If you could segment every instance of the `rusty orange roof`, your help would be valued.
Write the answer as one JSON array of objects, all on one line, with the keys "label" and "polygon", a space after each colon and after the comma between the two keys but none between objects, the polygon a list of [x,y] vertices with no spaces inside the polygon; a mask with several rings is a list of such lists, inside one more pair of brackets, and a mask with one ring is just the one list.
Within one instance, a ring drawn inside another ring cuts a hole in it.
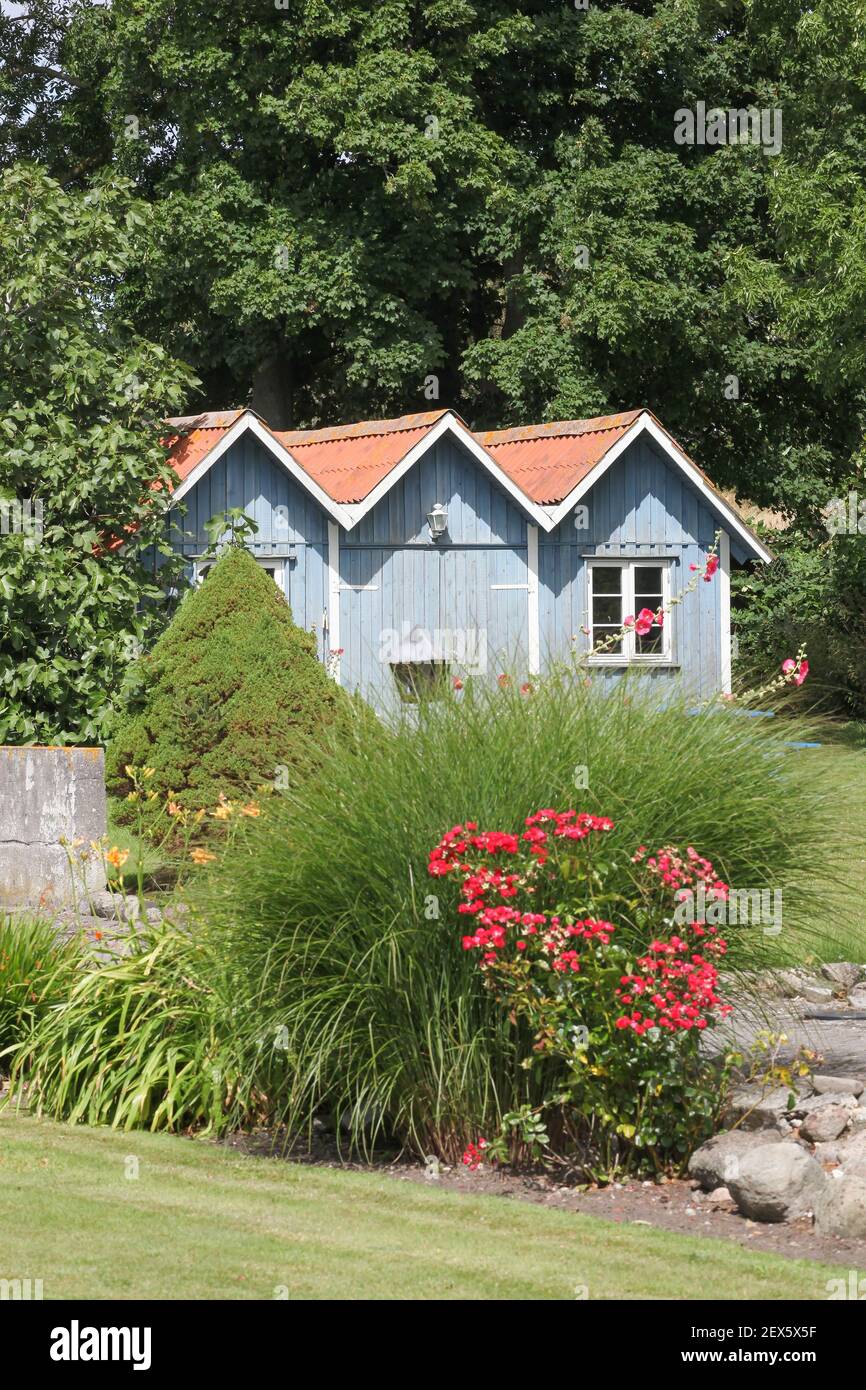
[{"label": "rusty orange roof", "polygon": [[474,436],[502,469],[532,501],[542,505],[560,503],[583,480],[644,412],[638,409],[623,414],[478,433]]},{"label": "rusty orange roof", "polygon": [[368,421],[313,430],[271,432],[316,483],[336,502],[347,504],[361,502],[371,492],[448,411],[442,408],[436,411],[409,415],[390,420]]},{"label": "rusty orange roof", "polygon": [[446,416],[452,416],[531,505],[543,509],[557,506],[600,465],[609,452],[643,416],[648,416],[715,494],[724,508],[736,515],[743,529],[761,549],[763,545],[736,510],[651,413],[641,408],[613,415],[472,433],[454,412],[444,408],[383,420],[372,420],[307,430],[274,431],[252,410],[213,412],[168,419],[172,463],[182,483],[244,414],[255,419],[258,428],[286,450],[305,473],[336,505],[361,504],[406,456]]},{"label": "rusty orange roof", "polygon": [[225,412],[206,412],[192,416],[170,417],[165,422],[172,429],[164,443],[171,448],[170,460],[181,482],[186,478],[245,412],[241,409]]}]

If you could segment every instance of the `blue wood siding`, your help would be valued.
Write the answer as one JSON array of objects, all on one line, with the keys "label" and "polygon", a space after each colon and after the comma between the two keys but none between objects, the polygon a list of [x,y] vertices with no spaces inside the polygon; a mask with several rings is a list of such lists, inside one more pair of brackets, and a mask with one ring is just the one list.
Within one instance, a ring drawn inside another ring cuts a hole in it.
[{"label": "blue wood siding", "polygon": [[[670,558],[672,596],[678,593],[692,580],[691,563],[701,563],[720,523],[699,493],[664,458],[654,443],[643,435],[608,470],[582,500],[588,511],[587,528],[577,530],[574,515],[567,516],[553,532],[539,535],[540,628],[542,662],[569,657],[575,637],[578,650],[585,651],[590,640],[579,631],[589,625],[586,560],[592,555],[631,558],[659,556]],[[701,582],[669,616],[673,626],[673,666],[649,671],[654,680],[681,679],[693,693],[706,698],[721,689],[721,630],[720,587],[718,576],[709,583]],[[600,678],[614,683],[621,676],[620,668],[598,669]]]},{"label": "blue wood siding", "polygon": [[[527,565],[526,520],[522,511],[456,440],[442,438],[349,533],[341,532],[340,576],[341,588],[340,643],[344,650],[340,678],[347,688],[358,690],[380,708],[393,708],[400,698],[391,668],[394,660],[451,656],[456,669],[491,676],[505,670],[520,678],[527,672]],[[448,507],[448,530],[443,540],[432,543],[426,514],[437,501]]]},{"label": "blue wood siding", "polygon": [[327,517],[318,504],[253,435],[247,433],[222,455],[183,500],[184,516],[175,508],[169,515],[169,524],[174,527],[172,543],[191,559],[203,553],[209,543],[204,527],[210,518],[237,506],[257,522],[259,529],[248,545],[252,552],[260,557],[283,557],[284,589],[297,625],[316,632],[320,657],[325,657],[327,641],[322,620],[328,605]]},{"label": "blue wood siding", "polygon": [[[400,698],[390,665],[400,658],[451,655],[456,669],[523,680],[528,672],[527,520],[522,510],[457,440],[442,437],[350,532],[340,531],[340,679],[381,708],[395,707]],[[588,624],[586,562],[590,556],[667,557],[671,564],[671,590],[675,595],[691,579],[689,564],[701,562],[718,526],[716,517],[703,499],[645,435],[617,460],[584,498],[589,524],[579,531],[571,514],[551,534],[539,529],[539,621],[542,664],[571,655],[573,634],[582,650],[588,644],[579,629]],[[296,622],[317,632],[321,659],[333,643],[322,620],[328,609],[328,516],[252,434],[247,434],[219,459],[185,498],[184,537],[174,542],[190,559],[206,550],[205,521],[235,505],[254,517],[260,529],[249,545],[259,557],[296,555],[285,567],[286,590]],[[673,614],[673,665],[643,670],[655,682],[682,678],[696,695],[712,696],[721,686],[720,586],[718,579],[698,587]],[[435,502],[445,502],[449,515],[447,534],[436,544],[430,539],[426,515]],[[618,668],[599,669],[599,678],[615,684],[621,673]]]}]

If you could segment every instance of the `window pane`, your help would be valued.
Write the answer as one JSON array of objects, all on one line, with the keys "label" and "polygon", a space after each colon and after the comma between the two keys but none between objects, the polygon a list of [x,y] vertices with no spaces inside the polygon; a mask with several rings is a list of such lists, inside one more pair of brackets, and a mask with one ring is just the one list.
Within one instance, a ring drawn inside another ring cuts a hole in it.
[{"label": "window pane", "polygon": [[635,566],[635,595],[661,596],[663,591],[662,576],[662,568],[657,566]]},{"label": "window pane", "polygon": [[621,626],[622,618],[621,598],[595,595],[593,599],[593,624]]},{"label": "window pane", "polygon": [[594,595],[601,594],[621,594],[621,568],[617,566],[595,565],[592,569],[592,590]]},{"label": "window pane", "polygon": [[636,653],[640,655],[655,654],[661,654],[663,650],[663,633],[661,628],[656,625],[645,635],[636,635]]},{"label": "window pane", "polygon": [[[615,633],[619,631],[619,623],[612,625],[597,625],[593,627],[592,645],[594,649],[599,643],[606,642]],[[613,643],[607,643],[598,655],[605,655],[622,654],[622,643],[620,639]]]}]

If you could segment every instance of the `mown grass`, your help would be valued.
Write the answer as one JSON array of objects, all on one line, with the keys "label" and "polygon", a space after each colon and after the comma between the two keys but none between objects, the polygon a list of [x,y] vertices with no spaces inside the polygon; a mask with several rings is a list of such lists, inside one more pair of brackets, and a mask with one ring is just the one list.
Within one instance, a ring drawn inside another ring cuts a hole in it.
[{"label": "mown grass", "polygon": [[584,1285],[591,1299],[826,1299],[826,1280],[845,1274],[824,1265],[749,1251],[733,1244],[615,1223],[492,1197],[473,1197],[369,1174],[319,1169],[269,1159],[241,1157],[231,1151],[167,1136],[65,1126],[6,1113],[0,1117],[0,1277],[42,1279],[45,1299],[228,1299],[573,1300]]}]

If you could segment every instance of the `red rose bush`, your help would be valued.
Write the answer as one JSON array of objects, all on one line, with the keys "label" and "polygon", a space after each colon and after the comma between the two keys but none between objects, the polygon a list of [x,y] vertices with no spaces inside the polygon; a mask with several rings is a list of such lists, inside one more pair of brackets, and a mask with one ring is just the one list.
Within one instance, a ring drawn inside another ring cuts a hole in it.
[{"label": "red rose bush", "polygon": [[[718,965],[727,948],[716,927],[701,921],[678,923],[674,915],[678,902],[701,886],[705,900],[727,897],[728,889],[710,862],[690,846],[683,854],[673,845],[652,853],[642,845],[628,858],[634,893],[611,892],[605,884],[622,881],[622,862],[608,847],[614,824],[610,817],[548,807],[527,816],[521,831],[481,830],[474,821],[452,827],[429,853],[429,875],[454,885],[456,914],[462,923],[462,949],[475,955],[484,982],[527,1038],[526,1069],[552,1057],[560,1063],[558,1083],[540,1110],[557,1109],[560,1123],[581,1146],[584,1166],[597,1177],[626,1167],[676,1171],[713,1128],[722,1092],[720,1066],[699,1049],[700,1036],[730,1012],[719,992]],[[473,1162],[480,1161],[479,1150],[470,1145]],[[484,1149],[500,1154],[494,1141]]]}]

